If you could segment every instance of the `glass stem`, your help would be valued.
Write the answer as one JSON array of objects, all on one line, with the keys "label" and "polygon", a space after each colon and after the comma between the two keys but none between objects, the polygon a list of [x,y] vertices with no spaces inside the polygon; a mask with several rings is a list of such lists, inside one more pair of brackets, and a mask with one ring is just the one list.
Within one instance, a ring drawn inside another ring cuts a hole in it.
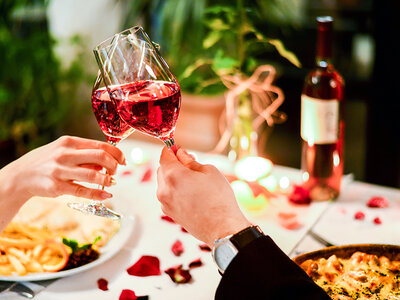
[{"label": "glass stem", "polygon": [[172,138],[168,138],[162,141],[166,144],[166,145],[169,149],[170,148],[175,145],[174,139]]},{"label": "glass stem", "polygon": [[[104,207],[104,205],[102,201],[96,200],[91,200],[94,202],[98,205]],[[107,142],[111,145],[116,146],[117,144],[118,143],[108,140]],[[105,190],[105,186],[100,184],[98,188],[102,190]],[[103,168],[105,169],[105,172],[103,172],[107,175],[109,174],[107,169]]]}]

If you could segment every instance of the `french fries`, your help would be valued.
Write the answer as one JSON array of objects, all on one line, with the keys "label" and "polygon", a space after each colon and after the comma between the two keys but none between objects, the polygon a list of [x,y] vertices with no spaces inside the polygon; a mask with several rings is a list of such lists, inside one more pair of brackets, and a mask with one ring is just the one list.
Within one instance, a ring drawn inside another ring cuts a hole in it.
[{"label": "french fries", "polygon": [[53,236],[48,230],[29,226],[19,223],[12,222],[7,227],[0,235],[0,275],[6,276],[15,274],[23,276],[29,273],[44,272],[56,272],[64,267],[68,260],[68,253],[66,247],[62,244],[54,240]]}]

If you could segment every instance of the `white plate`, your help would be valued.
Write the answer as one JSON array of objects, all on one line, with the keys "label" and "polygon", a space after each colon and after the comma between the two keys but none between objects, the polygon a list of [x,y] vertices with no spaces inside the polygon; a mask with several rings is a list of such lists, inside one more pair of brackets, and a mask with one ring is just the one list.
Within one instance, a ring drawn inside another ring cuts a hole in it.
[{"label": "white plate", "polygon": [[[103,263],[117,253],[124,245],[127,241],[131,235],[134,228],[135,222],[135,218],[132,216],[123,216],[120,221],[120,227],[118,231],[113,235],[105,246],[100,248],[100,255],[98,259],[92,262],[74,269],[67,270],[58,272],[48,273],[33,273],[23,276],[0,276],[0,280],[5,281],[36,281],[53,279],[73,275],[84,271],[90,269]],[[123,206],[127,204],[119,206],[115,205],[115,210],[119,212],[128,211],[130,210],[124,210]]]}]

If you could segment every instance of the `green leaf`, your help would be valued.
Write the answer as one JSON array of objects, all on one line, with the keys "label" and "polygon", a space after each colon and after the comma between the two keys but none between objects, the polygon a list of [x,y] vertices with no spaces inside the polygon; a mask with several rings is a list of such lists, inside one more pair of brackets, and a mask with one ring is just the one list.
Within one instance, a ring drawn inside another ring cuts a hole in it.
[{"label": "green leaf", "polygon": [[68,239],[64,237],[62,239],[63,244],[71,248],[72,253],[74,253],[81,250],[85,250],[90,248],[101,239],[101,236],[97,236],[92,243],[90,243],[84,244],[79,246],[78,242],[76,240],[72,239]]},{"label": "green leaf", "polygon": [[226,30],[230,29],[230,26],[228,24],[224,23],[222,19],[218,18],[216,18],[208,22],[207,23],[206,25],[213,30],[222,31],[222,30]]},{"label": "green leaf", "polygon": [[195,70],[204,65],[212,63],[208,60],[202,59],[198,59],[195,63],[188,66],[184,71],[180,77],[179,80],[183,80],[191,76]]},{"label": "green leaf", "polygon": [[223,56],[222,50],[218,51],[213,61],[212,68],[216,74],[217,73],[220,77],[221,76],[234,73],[234,72],[239,66],[239,61],[231,57],[225,56]]},{"label": "green leaf", "polygon": [[286,49],[281,41],[276,39],[272,39],[267,42],[274,46],[281,56],[285,58],[294,65],[299,68],[301,68],[301,63],[293,52],[289,51]]},{"label": "green leaf", "polygon": [[63,244],[71,248],[73,254],[74,253],[77,251],[78,247],[78,242],[76,240],[72,239],[68,239],[64,237],[62,239]]},{"label": "green leaf", "polygon": [[102,239],[102,237],[101,236],[97,236],[93,242],[92,245],[95,245],[98,241]]},{"label": "green leaf", "polygon": [[232,7],[226,6],[221,6],[215,5],[217,6],[212,6],[207,8],[205,11],[207,13],[215,14],[224,13],[235,13],[235,11]]},{"label": "green leaf", "polygon": [[203,46],[206,50],[207,49],[211,47],[220,40],[222,36],[220,31],[211,31],[203,41]]}]

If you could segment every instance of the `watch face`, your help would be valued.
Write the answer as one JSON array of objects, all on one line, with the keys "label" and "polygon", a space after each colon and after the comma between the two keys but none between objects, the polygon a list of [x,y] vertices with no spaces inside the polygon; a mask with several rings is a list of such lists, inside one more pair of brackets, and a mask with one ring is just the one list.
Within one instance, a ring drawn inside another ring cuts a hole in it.
[{"label": "watch face", "polygon": [[222,243],[216,246],[214,259],[220,270],[221,271],[225,271],[227,267],[237,253],[238,251],[229,240],[227,240]]}]

